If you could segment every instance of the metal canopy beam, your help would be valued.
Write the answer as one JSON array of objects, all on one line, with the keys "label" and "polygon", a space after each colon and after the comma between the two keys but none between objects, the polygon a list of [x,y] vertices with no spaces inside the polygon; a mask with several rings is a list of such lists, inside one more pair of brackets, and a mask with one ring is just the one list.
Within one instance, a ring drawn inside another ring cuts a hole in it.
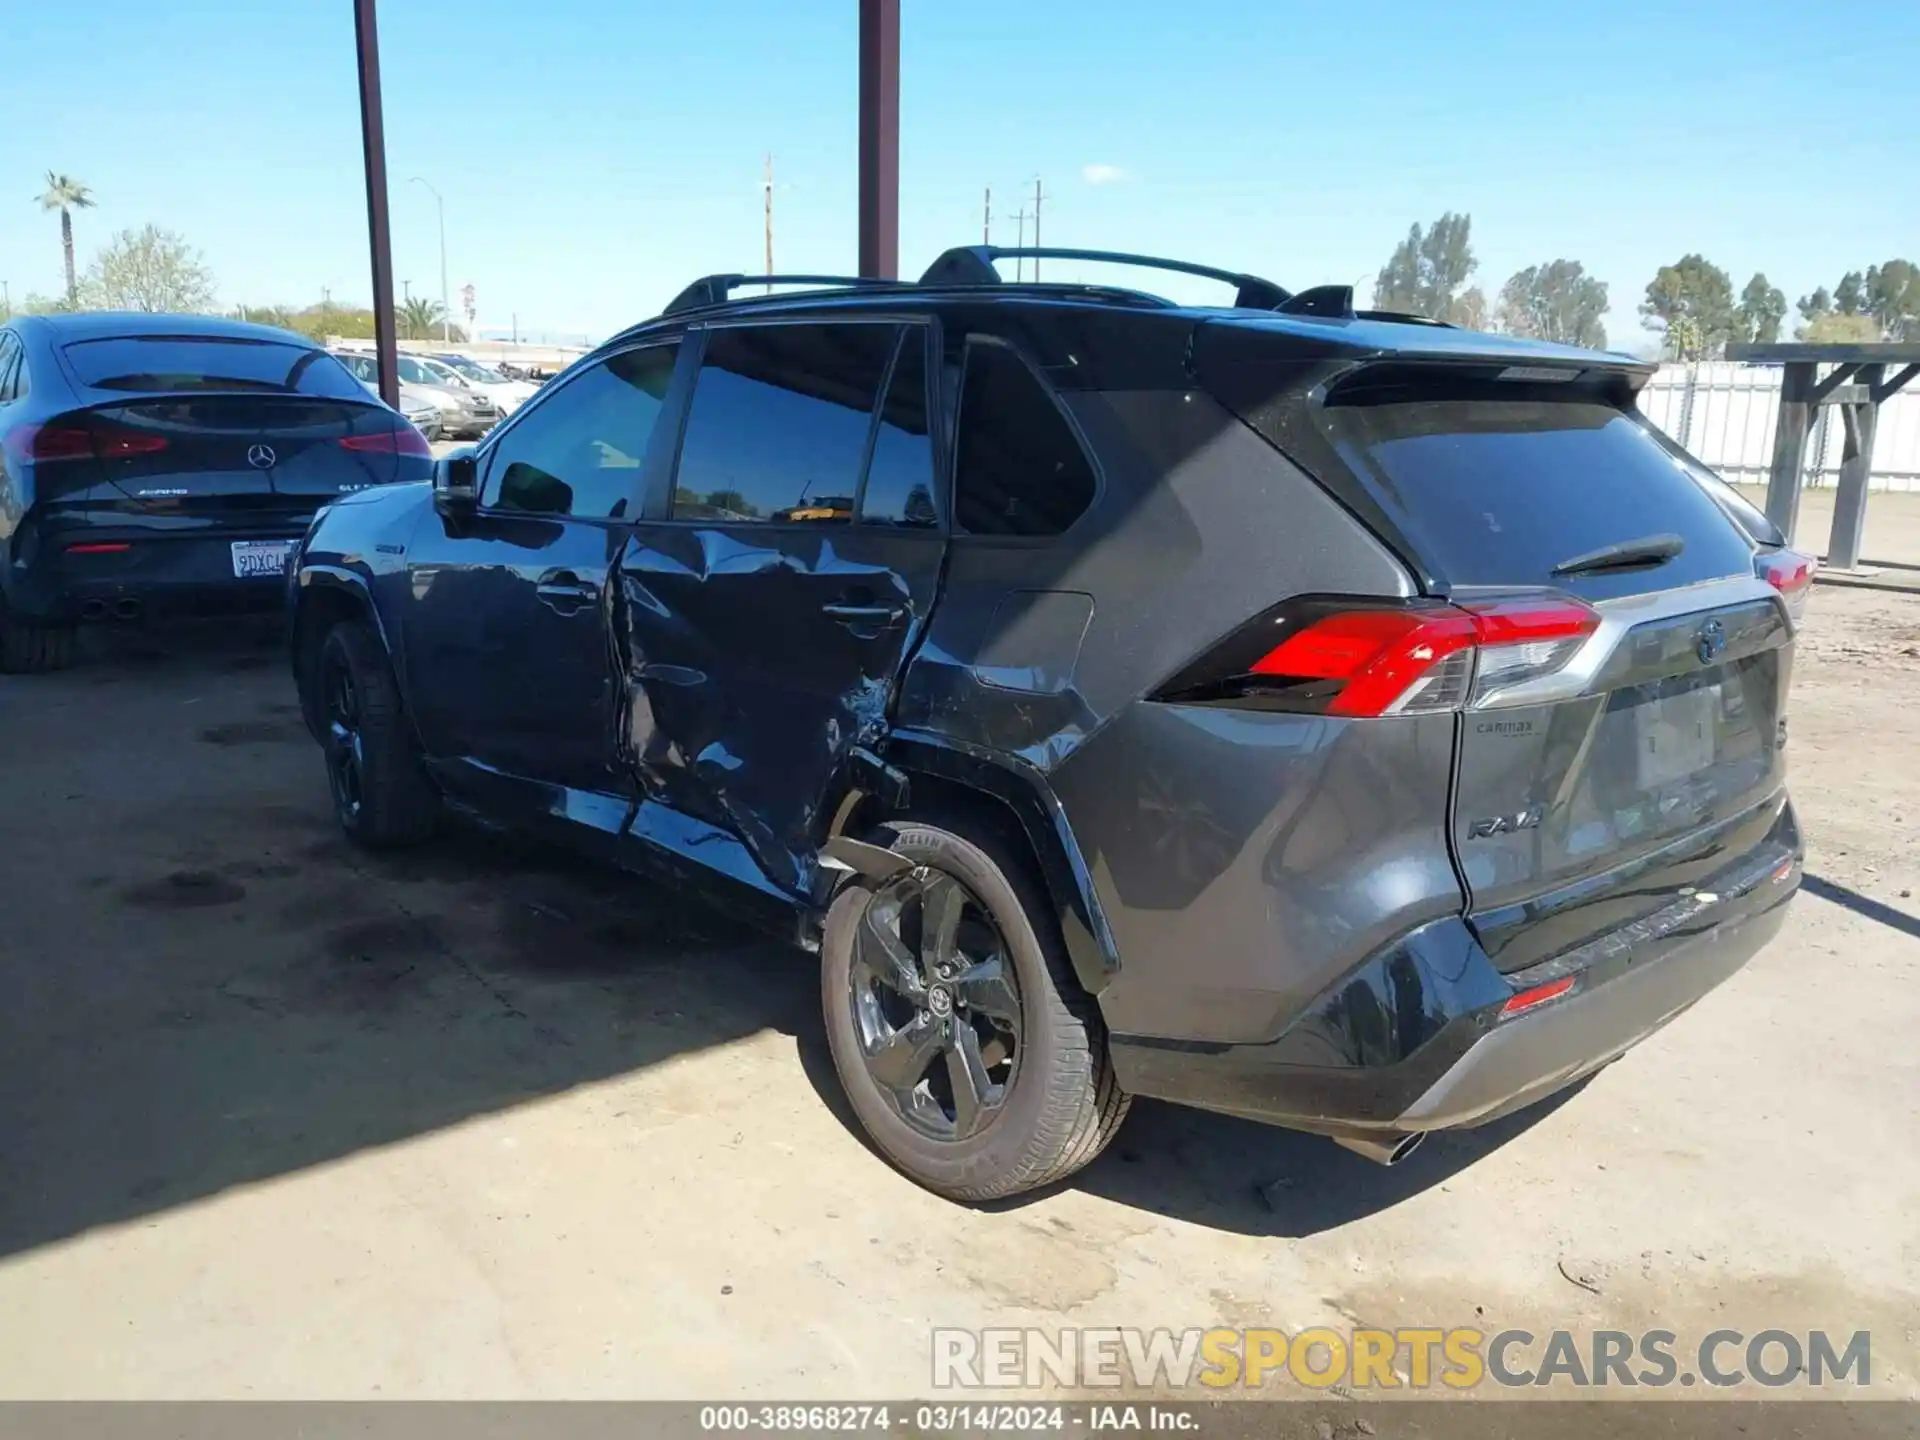
[{"label": "metal canopy beam", "polygon": [[864,277],[891,279],[898,277],[899,84],[900,0],[859,0],[859,70],[858,273]]},{"label": "metal canopy beam", "polygon": [[398,407],[397,340],[394,308],[388,196],[375,0],[355,0],[355,22],[372,279],[378,391],[388,406]]}]

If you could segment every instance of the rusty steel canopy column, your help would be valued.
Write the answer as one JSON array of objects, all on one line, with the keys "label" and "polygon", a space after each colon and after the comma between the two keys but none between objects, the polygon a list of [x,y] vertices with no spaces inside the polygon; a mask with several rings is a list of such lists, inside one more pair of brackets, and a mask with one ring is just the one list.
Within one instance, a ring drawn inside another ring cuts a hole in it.
[{"label": "rusty steel canopy column", "polygon": [[397,343],[394,307],[388,197],[375,0],[355,0],[355,23],[368,215],[379,395],[390,406],[398,407]]},{"label": "rusty steel canopy column", "polygon": [[898,277],[899,79],[900,0],[859,0],[859,70],[858,263],[860,276],[892,279]]}]

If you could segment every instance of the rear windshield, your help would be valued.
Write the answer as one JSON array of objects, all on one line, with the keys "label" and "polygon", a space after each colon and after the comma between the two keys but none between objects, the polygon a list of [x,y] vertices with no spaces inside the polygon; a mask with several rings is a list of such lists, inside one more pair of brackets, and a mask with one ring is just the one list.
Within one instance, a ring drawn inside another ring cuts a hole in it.
[{"label": "rear windshield", "polygon": [[366,393],[333,357],[323,351],[299,345],[240,338],[137,336],[75,341],[62,346],[64,358],[78,381],[89,388],[130,392],[250,391],[359,399]]},{"label": "rear windshield", "polygon": [[[1322,412],[1345,459],[1382,499],[1406,519],[1414,539],[1448,580],[1457,585],[1555,585],[1597,598],[1676,586],[1752,570],[1752,544],[1696,478],[1682,456],[1669,452],[1638,418],[1601,401],[1446,399],[1328,405]],[[1555,566],[1613,544],[1667,534],[1680,536],[1682,552],[1656,568],[1572,577],[1554,576]]]}]

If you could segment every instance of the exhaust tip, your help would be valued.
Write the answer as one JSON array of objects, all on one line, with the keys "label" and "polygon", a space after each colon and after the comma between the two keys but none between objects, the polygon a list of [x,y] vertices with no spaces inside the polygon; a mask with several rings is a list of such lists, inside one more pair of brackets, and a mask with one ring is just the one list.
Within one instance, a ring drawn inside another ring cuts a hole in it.
[{"label": "exhaust tip", "polygon": [[1425,1140],[1427,1132],[1393,1133],[1389,1132],[1379,1136],[1339,1135],[1332,1137],[1340,1146],[1373,1162],[1385,1166],[1397,1165],[1409,1157]]},{"label": "exhaust tip", "polygon": [[126,598],[115,602],[114,613],[117,618],[124,620],[131,620],[139,618],[143,612],[143,604],[139,599]]},{"label": "exhaust tip", "polygon": [[90,599],[83,602],[78,610],[81,620],[98,620],[106,617],[109,612],[109,608],[106,601],[99,599]]}]

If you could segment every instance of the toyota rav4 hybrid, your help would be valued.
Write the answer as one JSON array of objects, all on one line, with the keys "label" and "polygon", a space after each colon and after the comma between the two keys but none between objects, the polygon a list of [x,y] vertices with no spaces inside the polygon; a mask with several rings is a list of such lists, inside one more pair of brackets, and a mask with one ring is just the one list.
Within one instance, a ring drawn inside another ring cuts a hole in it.
[{"label": "toyota rav4 hybrid", "polygon": [[428,475],[430,451],[425,438],[313,343],[291,332],[202,316],[92,314],[16,318],[0,328],[0,672],[49,671],[71,662],[77,623],[150,614],[277,607],[288,557],[320,506],[348,492]]},{"label": "toyota rav4 hybrid", "polygon": [[317,518],[290,573],[295,675],[342,826],[368,846],[422,840],[445,808],[560,838],[631,868],[714,883],[817,948],[825,1031],[854,1113],[883,1154],[932,1190],[974,1202],[1056,1182],[1100,1153],[1139,1094],[1325,1134],[1377,1160],[1397,1160],[1427,1131],[1486,1123],[1588,1076],[1703,997],[1777,933],[1800,878],[1802,843],[1783,780],[1790,655],[1812,563],[1634,409],[1648,367],[1622,357],[1355,310],[1344,286],[1292,293],[1252,276],[1091,252],[1037,251],[1208,274],[1237,286],[1233,305],[1196,309],[1132,289],[1002,282],[986,247],[947,252],[918,284],[854,283],[730,301],[742,276],[711,277],[574,366],[473,452],[439,461],[434,483],[345,495]]}]

